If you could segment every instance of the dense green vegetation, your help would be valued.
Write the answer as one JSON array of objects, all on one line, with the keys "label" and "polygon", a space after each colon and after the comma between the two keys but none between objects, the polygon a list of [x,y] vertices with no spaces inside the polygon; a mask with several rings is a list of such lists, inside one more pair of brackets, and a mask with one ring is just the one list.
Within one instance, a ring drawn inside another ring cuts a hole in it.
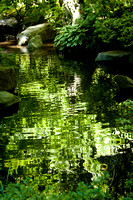
[{"label": "dense green vegetation", "polygon": [[[133,11],[132,0],[125,0],[113,1],[115,0],[105,1],[101,0],[95,1],[94,0],[72,1],[76,5],[79,1],[80,5],[80,17],[75,24],[71,24],[72,20],[67,19],[68,22],[66,22],[65,15],[63,0],[50,0],[46,1],[36,0],[7,0],[2,0],[0,3],[0,16],[8,18],[11,17],[15,17],[18,21],[20,26],[19,31],[23,28],[39,23],[49,22],[56,28],[61,28],[57,30],[59,34],[55,39],[55,46],[62,50],[68,48],[78,47],[81,48],[81,47],[93,50],[98,49],[100,50],[102,44],[102,48],[111,47],[112,49],[123,48],[127,47],[132,49],[133,43]],[[72,13],[69,14],[72,15]],[[72,18],[72,16],[69,17]]]},{"label": "dense green vegetation", "polygon": [[62,9],[60,6],[58,1],[48,1],[42,0],[44,1],[39,0],[35,1],[37,0],[2,0],[0,3],[0,17],[3,18],[7,18],[14,17],[18,20],[19,26],[19,30],[17,31],[20,31],[25,28],[29,26],[34,25],[40,23],[49,22],[54,26],[61,26],[62,20],[61,22],[62,16]]},{"label": "dense green vegetation", "polygon": [[97,50],[95,51],[103,50],[108,48],[117,49],[117,48],[122,49],[126,47],[133,47],[133,10],[132,1],[129,0],[125,1],[113,1],[115,0],[105,1],[101,0],[95,1],[84,1],[81,8],[81,15],[75,24],[71,25],[67,25],[59,30],[59,35],[55,39],[55,44],[61,51],[67,47],[79,47],[88,48],[92,50]]},{"label": "dense green vegetation", "polygon": [[0,199],[3,200],[25,200],[23,199],[32,200],[81,200],[111,200],[115,199],[124,200],[131,200],[133,197],[133,193],[131,190],[133,182],[133,179],[131,179],[125,183],[127,184],[125,190],[126,195],[124,197],[120,195],[116,198],[111,194],[109,192],[109,188],[108,184],[109,178],[108,174],[105,173],[96,179],[92,181],[90,185],[88,185],[82,182],[78,183],[77,189],[74,191],[70,190],[69,192],[64,192],[61,194],[53,194],[50,189],[47,191],[40,192],[38,189],[38,185],[37,181],[35,181],[27,177],[27,179],[19,182],[15,184],[11,183],[7,186],[5,190],[3,190],[3,186],[1,183],[2,193],[4,194],[0,194]]}]

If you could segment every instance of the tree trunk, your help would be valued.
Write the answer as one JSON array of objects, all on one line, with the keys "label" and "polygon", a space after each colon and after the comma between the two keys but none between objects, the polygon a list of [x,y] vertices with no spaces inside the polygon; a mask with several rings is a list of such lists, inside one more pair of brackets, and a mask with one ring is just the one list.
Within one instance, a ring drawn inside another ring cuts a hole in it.
[{"label": "tree trunk", "polygon": [[62,6],[64,7],[65,17],[64,15],[64,20],[65,24],[71,24],[75,23],[76,19],[80,16],[79,9],[80,11],[80,5],[76,0],[76,2],[73,0],[64,0]]}]

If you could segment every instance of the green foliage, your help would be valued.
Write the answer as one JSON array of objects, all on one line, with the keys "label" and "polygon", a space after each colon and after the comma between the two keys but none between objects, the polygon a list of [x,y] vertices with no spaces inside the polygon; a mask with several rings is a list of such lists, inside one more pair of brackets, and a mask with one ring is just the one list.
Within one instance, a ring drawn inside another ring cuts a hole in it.
[{"label": "green foliage", "polygon": [[[18,21],[20,26],[22,27],[24,24],[26,27],[32,25],[39,23],[49,22],[52,23],[53,26],[60,26],[62,17],[62,10],[55,0],[51,1],[45,1],[27,0],[22,1],[16,0],[7,0],[9,1],[2,0],[0,3],[0,14],[2,18],[3,16],[7,18],[11,17],[15,17]],[[55,25],[56,24],[58,25]]]},{"label": "green foliage", "polygon": [[89,0],[91,1],[86,1],[83,6],[81,12],[81,16],[79,20],[78,19],[75,25],[63,27],[60,31],[60,33],[55,39],[55,46],[59,48],[59,50],[62,50],[68,47],[78,46],[76,47],[82,46],[86,48],[97,48],[99,44],[103,43],[107,44],[110,43],[113,47],[113,44],[115,48],[116,44],[119,44],[123,47],[132,47],[133,45],[133,12],[132,8],[131,1],[124,1],[114,2],[113,0],[107,1],[100,0],[98,1],[93,1]]},{"label": "green foliage", "polygon": [[120,103],[118,107],[119,112],[119,116],[116,120],[117,125],[119,126],[119,130],[121,134],[122,135],[126,138],[128,139],[129,138],[130,140],[130,136],[132,138],[133,126],[132,127],[133,120],[132,116],[133,110],[133,101],[128,99],[128,100],[125,101]]},{"label": "green foliage", "polygon": [[95,33],[97,33],[99,38],[100,38],[106,43],[111,43],[118,41],[123,45],[121,46],[128,47],[133,46],[133,12],[130,12],[130,14],[126,12],[124,12],[121,17],[112,17],[104,19],[98,20],[96,21],[95,26]]},{"label": "green foliage", "polygon": [[27,178],[21,182],[14,184],[16,183],[10,183],[6,188],[4,192],[4,194],[0,195],[0,199],[3,200],[16,200],[16,199],[20,200],[29,199],[27,200],[40,199],[45,199],[45,195],[44,194],[39,192],[38,189],[37,182],[33,181],[32,180],[32,179]]},{"label": "green foliage", "polygon": [[61,30],[60,34],[56,36],[54,43],[55,46],[59,46],[59,50],[63,50],[66,47],[72,47],[80,45],[82,45],[83,41],[85,37],[85,32],[88,30],[84,29],[80,29],[80,26],[78,24],[74,24],[72,25],[67,25],[61,29]]},{"label": "green foliage", "polygon": [[3,194],[0,195],[0,199],[3,200],[8,200],[13,199],[11,200],[22,199],[29,199],[27,200],[36,199],[52,200],[54,199],[61,200],[59,199],[67,200],[71,199],[76,200],[82,200],[97,199],[102,200],[108,197],[109,197],[109,189],[107,184],[108,182],[109,177],[108,174],[105,174],[93,181],[91,185],[86,185],[86,184],[82,182],[78,184],[76,191],[69,191],[68,193],[64,192],[63,193],[58,195],[56,194],[50,194],[50,191],[48,196],[47,191],[44,191],[44,193],[41,193],[38,189],[38,183],[34,181],[31,179],[27,178],[24,180],[16,184],[14,183],[10,183],[6,188]]},{"label": "green foliage", "polygon": [[130,178],[130,179],[126,181],[126,188],[127,192],[126,193],[126,197],[123,198],[123,200],[132,200],[133,198],[133,189],[132,191],[133,183],[133,177]]},{"label": "green foliage", "polygon": [[[67,25],[61,28],[59,32],[59,35],[57,35],[54,41],[54,45],[60,49],[58,50],[62,50],[66,48],[67,47],[74,47],[78,46],[78,47],[82,46],[86,48],[91,47],[95,44],[95,37],[96,36],[92,37],[93,28],[93,24],[96,18],[96,15],[91,16],[87,15],[85,19],[84,16],[80,16],[82,17],[76,21],[78,22],[72,25]],[[88,8],[87,10],[88,12],[92,12],[92,8]],[[82,14],[85,15],[85,14],[86,13]]]},{"label": "green foliage", "polygon": [[[71,200],[93,200],[97,200],[97,199],[101,200],[114,199],[112,195],[109,192],[109,184],[108,186],[109,177],[108,173],[103,173],[105,174],[101,174],[101,176],[95,178],[90,185],[88,185],[82,182],[78,183],[77,188],[75,191],[64,192],[61,194],[53,194],[45,190],[46,191],[40,192],[38,189],[38,182],[34,180],[28,178],[28,177],[24,180],[15,184],[16,183],[10,183],[6,188],[4,192],[1,192],[0,197],[1,200],[20,200],[18,199],[23,200],[25,199],[30,200],[35,200],[33,199],[40,200],[38,199],[47,200]],[[126,197],[119,197],[119,199],[128,200],[132,199],[133,198],[133,194],[130,189],[131,189],[133,181],[132,177],[130,180],[126,182],[126,188],[127,188],[129,192],[126,192]]]},{"label": "green foliage", "polygon": [[45,20],[51,24],[54,28],[61,27],[62,25],[62,19],[63,11],[61,7],[57,6],[53,7],[47,6],[46,10],[45,8],[45,13],[43,15]]}]

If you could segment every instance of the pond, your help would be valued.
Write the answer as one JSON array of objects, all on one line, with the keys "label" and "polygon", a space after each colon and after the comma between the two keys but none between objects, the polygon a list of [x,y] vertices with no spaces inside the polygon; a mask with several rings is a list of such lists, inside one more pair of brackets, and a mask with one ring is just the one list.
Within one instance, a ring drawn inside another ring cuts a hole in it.
[{"label": "pond", "polygon": [[14,181],[19,178],[24,179],[26,176],[34,178],[40,182],[40,189],[43,190],[49,186],[53,186],[54,190],[64,191],[70,188],[75,188],[78,181],[90,182],[92,177],[99,175],[100,173],[109,170],[112,177],[111,184],[118,184],[117,179],[121,180],[121,178],[126,179],[131,170],[132,152],[125,149],[131,150],[131,142],[133,137],[132,132],[132,124],[127,113],[132,114],[132,108],[133,102],[128,100],[123,102],[117,102],[115,99],[117,88],[113,79],[113,75],[106,72],[95,64],[90,57],[87,64],[81,61],[67,60],[61,55],[58,55],[53,48],[48,47],[42,52],[33,54],[15,53],[14,59],[16,64],[14,67],[17,74],[17,87],[15,91],[21,98],[19,105],[18,111],[12,115],[1,118],[0,129],[0,146],[1,150],[0,159],[1,180],[5,180],[8,173],[10,173],[9,178]]}]

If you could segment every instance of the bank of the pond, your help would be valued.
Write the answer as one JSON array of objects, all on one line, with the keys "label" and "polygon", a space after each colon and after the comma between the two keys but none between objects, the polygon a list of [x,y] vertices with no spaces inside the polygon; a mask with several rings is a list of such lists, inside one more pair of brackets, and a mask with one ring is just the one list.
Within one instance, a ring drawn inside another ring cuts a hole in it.
[{"label": "bank of the pond", "polygon": [[[0,48],[3,48],[3,50],[1,50],[1,53],[10,53],[8,52],[13,53],[17,53],[21,52],[19,53],[25,53],[23,54],[28,53],[26,54],[30,53],[28,49],[27,50],[27,45],[21,46],[20,47],[17,43],[17,40],[9,40],[11,41],[0,42]],[[38,54],[39,52],[41,53],[44,51],[42,50],[49,48],[47,49],[54,51],[52,50],[56,50],[55,46],[54,48],[53,45],[54,47],[53,43],[45,43],[42,48],[38,49],[35,51],[31,53],[37,53],[37,50],[38,50]],[[6,51],[7,50],[9,51]]]}]

